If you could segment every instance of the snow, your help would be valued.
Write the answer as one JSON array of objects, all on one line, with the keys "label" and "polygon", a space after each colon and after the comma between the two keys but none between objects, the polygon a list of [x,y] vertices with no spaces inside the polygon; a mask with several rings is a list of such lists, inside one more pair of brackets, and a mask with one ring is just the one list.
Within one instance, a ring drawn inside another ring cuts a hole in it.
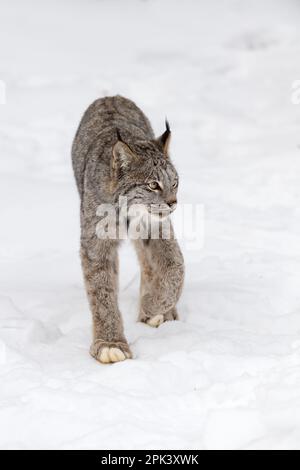
[{"label": "snow", "polygon": [[[299,78],[299,3],[295,0],[211,1],[114,0],[70,1],[2,0],[0,17],[1,87],[6,90],[6,104],[0,104],[0,215],[0,447],[4,449],[141,449],[300,449],[300,180],[300,106],[292,102],[293,82]],[[121,249],[120,303],[134,359],[109,366],[97,363],[88,354],[91,337],[91,319],[83,286],[79,257],[79,204],[70,163],[70,144],[83,111],[95,97],[119,93],[134,99],[150,118],[158,135],[163,129],[166,114],[173,130],[172,155],[181,177],[179,202],[204,205],[205,220],[205,243],[201,249],[191,249],[182,241],[187,270],[185,288],[180,304],[181,321],[166,323],[156,330],[137,322],[139,268],[132,247],[126,244]]]}]

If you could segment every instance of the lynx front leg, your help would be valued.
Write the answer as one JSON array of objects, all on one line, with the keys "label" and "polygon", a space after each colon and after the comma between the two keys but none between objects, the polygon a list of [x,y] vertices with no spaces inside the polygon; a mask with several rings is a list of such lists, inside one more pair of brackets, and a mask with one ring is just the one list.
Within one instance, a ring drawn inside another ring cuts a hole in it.
[{"label": "lynx front leg", "polygon": [[117,242],[109,240],[99,240],[95,238],[87,243],[82,243],[81,252],[81,258],[87,292],[93,319],[93,329],[94,339],[90,349],[91,355],[100,362],[105,363],[117,362],[131,357],[130,349],[124,336],[122,319],[119,311],[117,298],[118,278]]},{"label": "lynx front leg", "polygon": [[162,239],[153,240],[151,239],[146,241],[139,240],[135,243],[141,266],[140,314],[139,320],[145,322],[153,327],[157,327],[165,321],[176,320],[178,316],[176,308],[176,304],[180,296],[182,288],[184,275],[184,267],[183,258],[180,249],[175,239],[168,240]]}]

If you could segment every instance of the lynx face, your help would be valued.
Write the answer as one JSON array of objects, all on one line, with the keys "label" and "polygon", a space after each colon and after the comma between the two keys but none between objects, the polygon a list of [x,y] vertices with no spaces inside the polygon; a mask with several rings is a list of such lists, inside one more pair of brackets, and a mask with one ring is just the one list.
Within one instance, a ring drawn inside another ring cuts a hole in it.
[{"label": "lynx face", "polygon": [[178,179],[178,175],[173,165],[168,156],[167,152],[169,137],[169,131],[167,136],[163,135],[159,139],[152,141],[143,141],[137,142],[129,147],[126,143],[119,141],[115,144],[113,151],[113,159],[112,166],[117,183],[115,198],[126,195],[128,208],[134,204],[143,205],[145,212],[160,218],[166,217],[175,210],[177,203]]}]

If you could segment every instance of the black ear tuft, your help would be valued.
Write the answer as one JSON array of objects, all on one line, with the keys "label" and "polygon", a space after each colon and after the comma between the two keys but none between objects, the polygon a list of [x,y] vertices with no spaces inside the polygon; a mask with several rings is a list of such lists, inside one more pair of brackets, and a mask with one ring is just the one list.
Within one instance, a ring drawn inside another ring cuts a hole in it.
[{"label": "black ear tuft", "polygon": [[165,122],[166,129],[165,131],[157,140],[157,141],[159,145],[162,149],[165,156],[167,157],[168,155],[168,150],[170,141],[171,133],[170,126],[168,121],[166,117]]},{"label": "black ear tuft", "polygon": [[165,120],[166,130],[170,133],[171,132],[169,122],[167,118],[165,118]]},{"label": "black ear tuft", "polygon": [[169,123],[166,117],[165,121],[166,129],[164,133],[162,135],[160,139],[161,139],[162,146],[165,147],[166,144],[169,139],[171,132]]}]

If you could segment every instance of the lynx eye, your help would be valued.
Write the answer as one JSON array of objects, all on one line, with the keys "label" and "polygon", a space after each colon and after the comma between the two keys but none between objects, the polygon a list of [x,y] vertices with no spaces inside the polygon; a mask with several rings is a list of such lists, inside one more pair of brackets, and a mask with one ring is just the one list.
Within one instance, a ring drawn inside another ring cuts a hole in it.
[{"label": "lynx eye", "polygon": [[178,187],[178,181],[176,181],[173,183],[173,187],[174,189]]},{"label": "lynx eye", "polygon": [[157,183],[159,182],[153,181],[149,183],[148,182],[148,186],[151,190],[155,191],[153,190],[159,190],[161,189],[159,184]]}]

